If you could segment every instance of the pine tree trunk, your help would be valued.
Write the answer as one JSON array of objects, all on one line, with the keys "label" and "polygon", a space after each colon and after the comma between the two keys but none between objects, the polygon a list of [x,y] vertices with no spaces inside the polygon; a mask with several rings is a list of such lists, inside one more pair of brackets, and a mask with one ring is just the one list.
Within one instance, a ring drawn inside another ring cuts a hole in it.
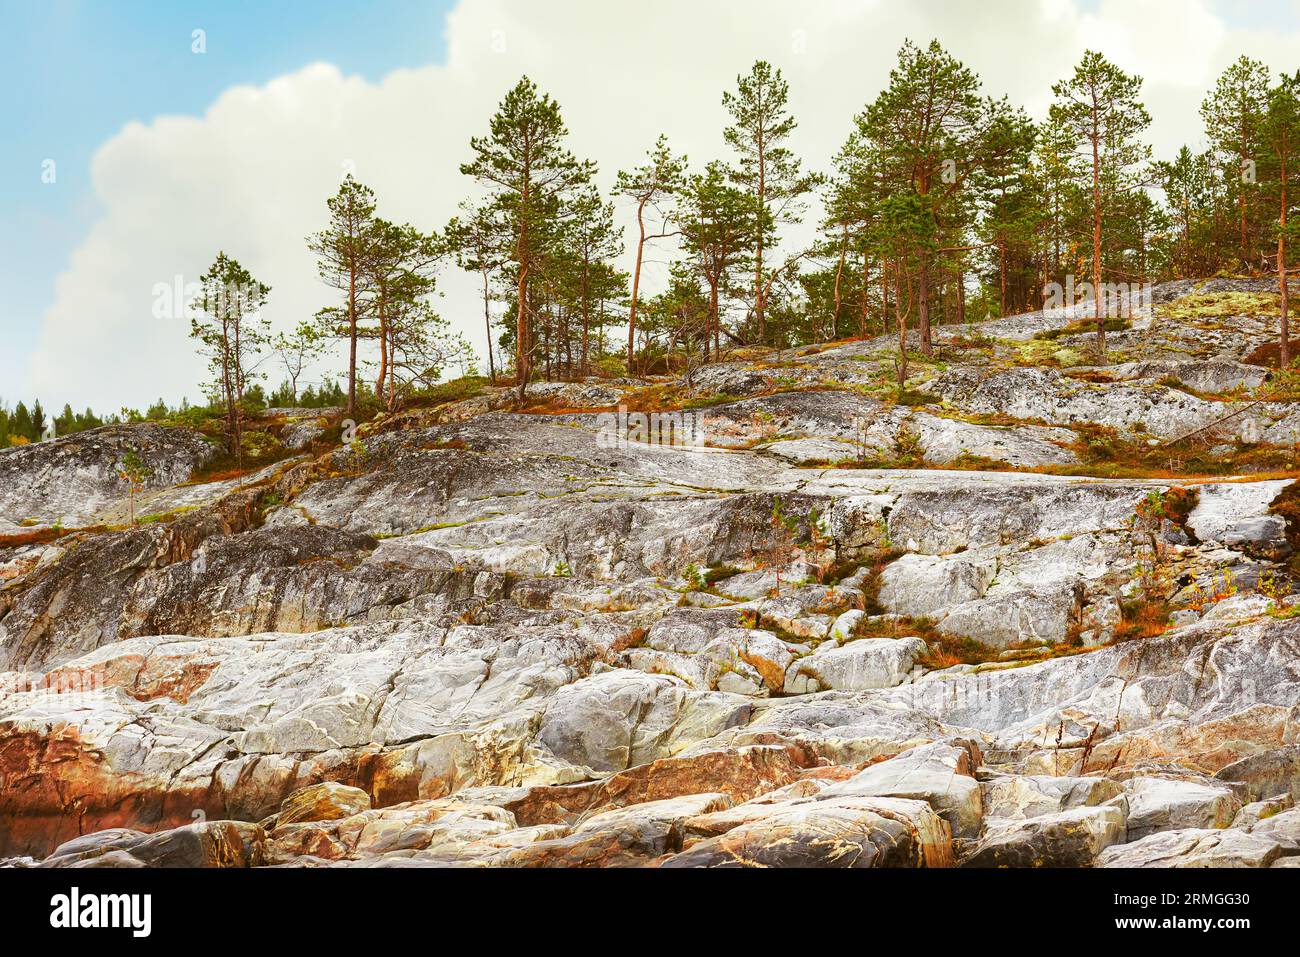
[{"label": "pine tree trunk", "polygon": [[766,155],[761,138],[758,144],[758,207],[759,221],[757,235],[755,270],[755,308],[757,323],[759,344],[766,344],[765,308],[763,283],[764,265],[764,239],[763,218],[766,208]]},{"label": "pine tree trunk", "polygon": [[489,278],[486,269],[483,273],[483,291],[485,326],[487,337],[487,346],[489,362],[490,380],[492,384],[496,385],[496,374],[494,358],[490,312]]},{"label": "pine tree trunk", "polygon": [[638,204],[637,216],[639,235],[635,263],[633,271],[627,342],[627,372],[629,376],[633,375],[633,370],[635,351],[636,318],[641,270],[642,266],[644,246],[646,242],[646,232],[644,222],[644,208],[647,200],[643,200]]},{"label": "pine tree trunk", "polygon": [[1006,252],[1005,241],[1000,241],[999,246],[1000,299],[1000,309],[999,318],[1005,317],[1007,312],[1006,303],[1006,277],[1007,273],[1006,264]]},{"label": "pine tree trunk", "polygon": [[1099,142],[1100,134],[1096,127],[1096,108],[1094,104],[1094,126],[1091,140],[1093,159],[1093,258],[1092,267],[1094,300],[1095,304],[1094,315],[1096,321],[1097,345],[1100,360],[1104,363],[1106,355],[1105,323],[1103,314],[1101,280],[1102,221],[1101,212],[1100,169]]},{"label": "pine tree trunk", "polygon": [[848,228],[846,223],[843,228],[838,264],[835,277],[834,290],[834,311],[832,317],[832,340],[838,336],[838,319],[841,307],[841,285],[845,264],[847,249]]},{"label": "pine tree trunk", "polygon": [[862,299],[859,314],[859,336],[865,338],[867,334],[867,322],[869,311],[870,278],[869,273],[869,258],[864,251],[863,256],[862,283]]},{"label": "pine tree trunk", "polygon": [[518,398],[521,403],[525,398],[529,372],[530,334],[527,310],[527,265],[521,265],[517,291],[517,311],[516,334],[517,341],[516,356],[517,388]]},{"label": "pine tree trunk", "polygon": [[349,298],[348,302],[350,351],[349,356],[349,384],[348,389],[347,412],[349,416],[355,415],[357,407],[356,396],[357,329],[356,296],[357,268],[354,261],[349,263]]},{"label": "pine tree trunk", "polygon": [[1286,249],[1288,171],[1285,158],[1282,158],[1280,170],[1281,196],[1280,209],[1280,226],[1278,239],[1277,260],[1280,288],[1280,311],[1281,317],[1280,336],[1279,369],[1286,370],[1290,363],[1289,332],[1289,288],[1287,280]]},{"label": "pine tree trunk", "polygon": [[957,313],[956,320],[959,325],[965,325],[965,297],[964,268],[959,266],[957,274],[956,307]]},{"label": "pine tree trunk", "polygon": [[906,318],[902,310],[902,271],[895,263],[895,293],[894,304],[896,323],[899,339],[899,356],[897,368],[897,376],[899,393],[903,391],[907,377],[908,365],[906,343],[907,330],[906,325]]},{"label": "pine tree trunk", "polygon": [[920,267],[918,273],[918,327],[921,352],[927,356],[932,354],[931,332],[929,308],[929,264],[928,253],[922,252],[920,259]]},{"label": "pine tree trunk", "polygon": [[378,310],[380,351],[380,365],[376,383],[376,399],[384,402],[385,386],[388,378],[389,364],[389,340],[386,313],[386,296],[382,285],[381,285]]}]

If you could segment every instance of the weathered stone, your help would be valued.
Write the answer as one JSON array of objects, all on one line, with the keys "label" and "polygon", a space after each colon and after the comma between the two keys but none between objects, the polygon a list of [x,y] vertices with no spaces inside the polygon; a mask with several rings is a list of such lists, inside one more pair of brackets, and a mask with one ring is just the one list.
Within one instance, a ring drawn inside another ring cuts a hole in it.
[{"label": "weathered stone", "polygon": [[990,820],[980,840],[962,860],[963,867],[1088,867],[1103,850],[1125,839],[1125,816],[1122,808],[1114,805],[1092,807],[1078,807],[1018,820]]},{"label": "weathered stone", "polygon": [[1263,818],[1248,828],[1249,833],[1279,843],[1285,855],[1300,855],[1300,808],[1293,808]]},{"label": "weathered stone", "polygon": [[22,446],[0,449],[0,526],[27,523],[50,525],[57,523],[71,527],[93,524],[102,513],[126,502],[132,492],[120,473],[123,456],[134,450],[149,473],[142,483],[145,489],[161,489],[188,481],[196,470],[215,457],[219,450],[196,431],[147,424],[113,425]]},{"label": "weathered stone", "polygon": [[583,814],[700,793],[723,793],[733,802],[740,803],[797,781],[809,759],[795,749],[771,745],[750,745],[731,749],[706,751],[692,755],[666,758],[614,774],[600,781],[556,787],[540,787],[521,790],[501,797],[502,806],[512,812],[522,825],[577,821]]},{"label": "weathered stone", "polygon": [[843,796],[912,798],[927,801],[950,826],[954,837],[971,838],[979,833],[983,816],[981,788],[972,775],[978,760],[978,750],[971,747],[960,747],[944,744],[931,744],[916,748],[868,768],[845,781],[833,785],[822,792],[819,798],[829,800]]},{"label": "weathered stone", "polygon": [[[313,451],[231,480],[193,481],[216,448],[196,434],[155,425],[118,427],[0,454],[0,691],[0,853],[82,866],[143,866],[148,858],[257,862],[257,825],[239,824],[239,853],[193,821],[263,821],[267,862],[307,866],[644,866],[664,857],[675,863],[949,863],[951,832],[989,858],[1088,862],[1117,809],[1130,812],[1130,839],[1146,828],[1222,825],[1238,801],[1291,795],[1300,712],[1300,622],[1281,614],[1286,521],[1271,509],[1290,480],[1200,482],[1191,518],[1159,523],[1160,574],[1150,576],[1135,513],[1152,494],[1182,482],[962,469],[973,456],[1022,468],[1069,464],[1114,428],[1118,441],[1159,442],[1237,412],[1208,439],[1289,445],[1300,438],[1300,416],[1290,404],[1193,395],[1252,383],[1267,373],[1239,361],[1277,336],[1271,316],[1237,315],[1228,323],[1189,322],[1136,302],[1134,319],[1110,339],[1131,363],[1079,368],[1088,335],[1068,328],[1087,308],[1055,309],[934,332],[944,365],[920,364],[908,387],[946,400],[913,407],[885,400],[893,338],[793,350],[745,350],[691,373],[693,397],[749,396],[702,410],[707,446],[610,440],[601,411],[661,385],[633,379],[531,384],[525,413],[509,389],[374,419],[350,443],[319,453],[338,411],[277,411],[250,433],[269,455],[305,441]],[[1114,644],[1152,587],[1181,614],[1169,632]],[[127,489],[114,471],[126,444],[136,444],[155,472],[134,503],[151,521],[129,528]],[[1218,280],[1163,285],[1153,300],[1266,288]],[[1236,815],[1240,835],[1283,814],[1272,806]],[[956,467],[874,470],[897,457]],[[952,654],[981,660],[928,671]],[[1055,351],[1055,366],[1026,364]]]},{"label": "weathered stone", "polygon": [[1096,864],[1101,867],[1158,867],[1181,868],[1221,867],[1269,867],[1282,852],[1277,841],[1238,830],[1184,829],[1155,833],[1135,842],[1109,848],[1101,853]]},{"label": "weathered stone", "polygon": [[1285,747],[1277,748],[1250,755],[1225,766],[1218,770],[1215,776],[1226,782],[1239,782],[1245,785],[1251,800],[1258,800],[1284,793],[1300,798],[1300,745],[1290,744]]},{"label": "weathered stone", "polygon": [[1269,799],[1249,803],[1244,805],[1233,820],[1231,826],[1248,830],[1255,824],[1269,817],[1291,809],[1294,805],[1294,799],[1288,794]]},{"label": "weathered stone", "polygon": [[952,863],[949,830],[924,801],[847,796],[827,800],[824,793],[819,797],[777,803],[766,807],[761,815],[735,825],[718,836],[699,841],[687,849],[662,861],[662,867],[943,867]]},{"label": "weathered stone", "polygon": [[1136,777],[1124,782],[1127,810],[1128,841],[1138,840],[1158,831],[1195,828],[1208,829],[1228,827],[1242,805],[1228,787],[1212,787],[1186,781],[1168,780],[1155,777]]},{"label": "weathered stone", "polygon": [[814,653],[793,662],[785,674],[784,689],[787,694],[801,694],[824,690],[858,691],[896,686],[909,676],[919,659],[928,654],[928,648],[923,640],[913,637],[896,638],[857,639],[844,645],[818,648]]},{"label": "weathered stone", "polygon": [[680,850],[682,846],[685,820],[696,816],[726,809],[732,803],[727,795],[719,793],[701,793],[635,804],[596,813],[581,820],[573,830],[574,837],[598,834],[619,834],[621,847],[655,857]]},{"label": "weathered stone", "polygon": [[618,771],[672,754],[692,741],[706,738],[747,719],[751,707],[745,699],[732,695],[691,691],[680,682],[667,677],[614,671],[580,680],[559,690],[545,709],[538,732],[538,741],[562,760],[600,772]]},{"label": "weathered stone", "polygon": [[981,787],[983,811],[987,818],[1022,819],[1041,816],[1075,808],[1097,806],[1123,793],[1123,787],[1115,781],[1093,777],[1057,777],[1038,775],[998,775],[984,782]]},{"label": "weathered stone", "polygon": [[296,791],[289,795],[282,804],[279,811],[267,825],[272,828],[304,822],[334,820],[351,816],[371,808],[370,796],[363,790],[334,782],[323,782]]},{"label": "weathered stone", "polygon": [[[168,868],[242,868],[262,866],[266,851],[266,834],[259,825],[230,821],[215,821],[198,823],[152,834],[115,830],[110,840],[68,842],[60,847],[44,862],[44,866],[55,867],[85,866],[98,859],[96,866],[138,866]],[[110,860],[105,860],[110,854],[115,856]]]}]

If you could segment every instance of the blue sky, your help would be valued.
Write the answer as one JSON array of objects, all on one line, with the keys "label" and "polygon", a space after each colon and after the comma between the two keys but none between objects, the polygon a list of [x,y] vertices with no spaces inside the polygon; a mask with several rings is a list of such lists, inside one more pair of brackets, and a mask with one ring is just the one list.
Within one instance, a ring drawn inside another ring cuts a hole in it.
[{"label": "blue sky", "polygon": [[[1,0],[0,87],[3,91],[4,147],[0,157],[0,288],[5,291],[0,314],[0,398],[18,400],[10,387],[38,336],[41,317],[53,298],[55,280],[101,210],[90,181],[90,162],[96,149],[131,120],[145,122],[161,114],[200,114],[226,88],[243,83],[261,83],[321,59],[374,82],[394,69],[438,62],[444,54],[444,18],[453,0],[302,0],[197,2],[54,0]],[[206,31],[206,53],[197,56],[191,50],[194,29]],[[42,163],[55,160],[55,183],[42,183]]]}]

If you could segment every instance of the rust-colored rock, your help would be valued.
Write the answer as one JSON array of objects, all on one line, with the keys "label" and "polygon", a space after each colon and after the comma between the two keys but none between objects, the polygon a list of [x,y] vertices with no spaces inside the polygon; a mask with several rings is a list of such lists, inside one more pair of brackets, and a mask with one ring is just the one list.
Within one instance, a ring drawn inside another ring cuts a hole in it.
[{"label": "rust-colored rock", "polygon": [[566,822],[595,809],[620,807],[684,795],[711,792],[724,793],[737,803],[794,782],[806,768],[807,756],[798,749],[778,746],[756,745],[663,759],[615,774],[606,779],[588,784],[532,788],[521,798],[504,802],[503,806],[514,814],[521,825]]}]

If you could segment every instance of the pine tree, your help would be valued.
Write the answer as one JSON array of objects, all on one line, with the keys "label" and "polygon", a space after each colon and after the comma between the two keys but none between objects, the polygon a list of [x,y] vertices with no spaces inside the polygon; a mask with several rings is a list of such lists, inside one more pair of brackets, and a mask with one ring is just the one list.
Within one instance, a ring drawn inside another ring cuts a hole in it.
[{"label": "pine tree", "polygon": [[33,405],[31,413],[32,423],[29,438],[34,442],[40,441],[46,438],[46,432],[48,424],[46,414],[38,398]]},{"label": "pine tree", "polygon": [[1136,139],[1150,123],[1150,117],[1138,98],[1143,79],[1125,73],[1099,53],[1087,51],[1071,77],[1054,85],[1051,90],[1056,98],[1049,111],[1049,120],[1072,134],[1076,151],[1090,160],[1086,174],[1089,178],[1093,227],[1091,267],[1097,337],[1097,350],[1103,361],[1106,354],[1102,277],[1103,273],[1103,221],[1124,195],[1143,185],[1136,170],[1150,159],[1150,147]]},{"label": "pine tree", "polygon": [[[363,292],[364,270],[376,238],[374,223],[375,200],[373,191],[357,181],[349,174],[327,203],[329,222],[325,229],[308,237],[308,247],[317,257],[318,274],[322,280],[345,294],[344,306],[322,311],[323,332],[347,339],[349,347],[346,415],[355,415],[357,407],[357,357],[361,299]],[[343,326],[334,323],[341,314]]]},{"label": "pine tree", "polygon": [[734,182],[749,192],[753,204],[756,227],[751,258],[753,270],[752,309],[758,341],[766,342],[766,309],[770,286],[781,269],[771,270],[767,264],[768,253],[777,245],[778,231],[782,226],[799,222],[806,207],[806,198],[822,182],[819,175],[802,173],[801,162],[786,144],[797,123],[788,111],[788,86],[780,71],[765,61],[757,61],[747,76],[737,76],[737,92],[723,94],[723,105],[733,121],[724,131],[724,139],[737,155],[737,164],[733,173]]},{"label": "pine tree", "polygon": [[[661,134],[655,145],[647,154],[647,163],[632,170],[619,172],[615,193],[635,202],[638,234],[628,319],[627,350],[627,370],[630,375],[633,369],[637,314],[644,252],[648,243],[675,235],[675,231],[670,227],[671,209],[667,205],[682,187],[687,167],[687,157],[673,155],[665,136]],[[648,226],[647,219],[653,215],[655,223]]]},{"label": "pine tree", "polygon": [[464,270],[477,273],[481,281],[484,322],[487,340],[488,366],[491,381],[495,384],[497,374],[492,340],[491,287],[492,278],[500,271],[504,261],[504,251],[509,245],[508,233],[504,224],[491,205],[474,206],[466,202],[461,204],[462,216],[452,218],[444,232],[447,242],[459,265]]},{"label": "pine tree", "polygon": [[564,236],[567,257],[571,261],[569,298],[575,305],[582,323],[580,354],[580,368],[583,376],[589,373],[590,338],[595,320],[598,301],[620,291],[610,287],[611,261],[623,253],[621,231],[616,227],[613,203],[604,202],[595,187],[588,187],[577,194],[568,206]]},{"label": "pine tree", "polygon": [[[884,264],[873,244],[873,234],[885,193],[882,158],[874,143],[862,131],[860,117],[857,126],[834,159],[835,174],[832,178],[826,204],[826,217],[823,223],[823,249],[836,260],[832,292],[831,316],[833,333],[838,334],[840,315],[850,289],[857,292],[856,311],[859,336],[866,336],[873,284],[871,265],[876,262],[878,279],[883,280]],[[860,259],[860,267],[849,268],[850,252]],[[884,297],[882,292],[881,309],[883,314]],[[882,314],[881,327],[883,333],[884,319]]]},{"label": "pine tree", "polygon": [[509,256],[516,269],[516,371],[519,400],[525,396],[535,346],[530,325],[532,306],[529,297],[530,274],[543,255],[546,245],[537,241],[546,230],[548,217],[554,214],[558,200],[589,181],[595,171],[592,163],[578,160],[562,144],[568,132],[556,102],[540,91],[526,76],[503,99],[490,123],[489,135],[470,139],[476,159],[461,166],[461,173],[473,177],[494,195],[497,209],[509,224],[512,240]]},{"label": "pine tree", "polygon": [[1242,266],[1249,267],[1254,259],[1256,224],[1257,162],[1262,151],[1261,128],[1269,99],[1270,76],[1267,65],[1243,55],[1219,76],[1214,90],[1202,102],[1201,114],[1215,157],[1223,172],[1223,180],[1237,209],[1238,222],[1236,256]]},{"label": "pine tree", "polygon": [[238,455],[242,441],[242,404],[246,389],[256,374],[255,369],[269,340],[269,326],[261,313],[271,288],[260,283],[237,261],[220,251],[211,267],[200,278],[200,291],[191,305],[196,313],[191,320],[191,337],[200,342],[200,353],[207,357],[216,393],[223,405],[227,421],[227,433],[231,452]]},{"label": "pine tree", "polygon": [[401,226],[376,218],[370,224],[368,249],[361,271],[366,303],[360,311],[378,324],[357,333],[377,340],[379,345],[379,367],[375,385],[375,396],[393,412],[395,400],[390,374],[394,365],[395,317],[404,314],[408,323],[422,313],[415,307],[435,292],[436,270],[449,249],[440,237],[423,233],[409,224]]},{"label": "pine tree", "polygon": [[1047,287],[1053,283],[1065,284],[1067,263],[1072,262],[1080,233],[1080,216],[1087,203],[1080,184],[1084,177],[1072,132],[1049,123],[1040,125],[1031,164],[1031,174],[1038,212],[1036,234],[1044,301],[1047,295]]},{"label": "pine tree", "polygon": [[1280,301],[1280,346],[1279,369],[1288,369],[1290,364],[1289,321],[1288,248],[1292,242],[1300,243],[1300,190],[1295,181],[1300,178],[1300,71],[1293,75],[1284,76],[1270,91],[1267,111],[1262,127],[1262,136],[1269,159],[1268,181],[1269,192],[1276,203],[1276,267],[1278,274]]},{"label": "pine tree", "polygon": [[1160,161],[1154,164],[1156,179],[1164,194],[1174,234],[1168,254],[1173,274],[1184,279],[1216,273],[1220,265],[1216,247],[1215,223],[1216,211],[1221,199],[1220,181],[1216,174],[1213,157],[1210,153],[1194,153],[1184,145],[1172,161]]},{"label": "pine tree", "polygon": [[[875,144],[890,195],[917,198],[917,203],[907,202],[908,210],[919,211],[920,219],[909,218],[901,227],[907,241],[901,244],[915,253],[916,306],[921,352],[932,353],[930,310],[933,259],[945,246],[956,253],[967,243],[959,225],[970,217],[969,199],[962,192],[983,159],[979,154],[991,110],[979,97],[979,77],[947,53],[936,40],[924,51],[907,41],[900,51],[898,65],[891,71],[889,84],[858,120],[862,135]],[[926,235],[918,236],[914,230],[924,223]]]},{"label": "pine tree", "polygon": [[10,428],[11,442],[17,440],[21,445],[34,441],[37,436],[33,429],[31,414],[24,402],[20,401],[15,408],[10,420]]},{"label": "pine tree", "polygon": [[708,319],[704,332],[704,358],[707,362],[711,340],[715,359],[719,358],[721,329],[720,306],[722,296],[729,287],[732,274],[747,261],[748,251],[754,248],[757,229],[756,209],[746,192],[732,185],[730,173],[719,161],[708,164],[704,173],[690,177],[682,193],[680,209],[676,219],[681,233],[683,248],[691,259],[692,269],[708,290]]},{"label": "pine tree", "polygon": [[981,201],[982,217],[979,232],[994,259],[992,273],[996,277],[1000,315],[1032,308],[1029,299],[1038,274],[1034,248],[1039,211],[1032,175],[1031,159],[1037,135],[1035,126],[1025,113],[1004,103],[999,106],[984,136],[981,161],[976,172],[975,191]]},{"label": "pine tree", "polygon": [[287,397],[290,405],[296,405],[298,400],[298,383],[304,369],[320,358],[324,351],[325,345],[318,324],[303,320],[299,322],[291,333],[281,333],[276,336],[273,343],[274,350],[285,369],[289,388]]},{"label": "pine tree", "polygon": [[154,469],[147,464],[135,448],[127,447],[124,452],[122,460],[118,466],[118,476],[129,485],[129,518],[132,525],[136,524],[135,505],[136,497],[143,489],[147,481],[154,473]]}]

